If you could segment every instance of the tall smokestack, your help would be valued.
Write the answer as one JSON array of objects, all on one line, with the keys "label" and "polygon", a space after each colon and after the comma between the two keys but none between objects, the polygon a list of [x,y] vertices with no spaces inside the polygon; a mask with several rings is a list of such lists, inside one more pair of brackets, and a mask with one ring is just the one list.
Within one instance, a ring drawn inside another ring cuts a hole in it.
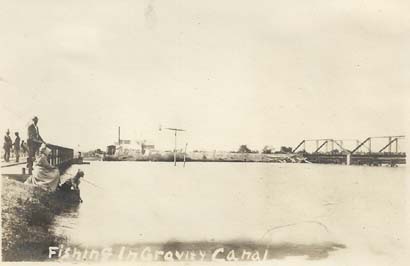
[{"label": "tall smokestack", "polygon": [[120,139],[120,125],[118,128],[118,145],[120,145],[121,144]]}]

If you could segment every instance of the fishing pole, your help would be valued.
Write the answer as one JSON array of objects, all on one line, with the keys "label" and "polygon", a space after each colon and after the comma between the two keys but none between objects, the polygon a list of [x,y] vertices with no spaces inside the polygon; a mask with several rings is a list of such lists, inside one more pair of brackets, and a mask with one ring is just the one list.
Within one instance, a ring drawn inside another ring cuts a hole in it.
[{"label": "fishing pole", "polygon": [[95,187],[100,188],[98,189],[105,190],[92,182],[87,180],[87,179],[82,178],[82,180],[83,180],[88,183],[94,186]]},{"label": "fishing pole", "polygon": [[[90,180],[89,182],[87,178],[86,180],[83,176],[82,178],[79,179],[82,180],[83,180],[89,184],[93,186],[102,190],[104,190],[102,187],[98,186],[92,182]],[[74,174],[70,174],[72,179],[75,175],[76,174],[72,175]]]}]

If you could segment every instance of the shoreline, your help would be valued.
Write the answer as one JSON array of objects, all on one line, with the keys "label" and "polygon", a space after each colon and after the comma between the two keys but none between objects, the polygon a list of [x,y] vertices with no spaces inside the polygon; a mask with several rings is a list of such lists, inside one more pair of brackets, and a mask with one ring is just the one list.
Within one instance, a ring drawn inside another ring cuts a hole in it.
[{"label": "shoreline", "polygon": [[[239,153],[223,153],[221,154],[217,153],[215,154],[210,154],[206,156],[202,154],[194,156],[192,154],[188,154],[185,159],[186,162],[250,162],[273,163],[299,163],[304,162],[304,157],[299,154],[257,154],[251,153],[247,154]],[[146,156],[132,155],[106,155],[100,160],[107,161],[141,161],[164,162],[174,162],[174,157],[173,153],[167,153],[165,154],[151,154]],[[184,158],[183,154],[178,153],[176,160],[178,162],[183,162]],[[87,156],[83,160],[88,161]],[[89,158],[92,160],[94,158]]]},{"label": "shoreline", "polygon": [[48,257],[48,250],[49,246],[57,245],[68,242],[66,238],[61,236],[57,236],[51,228],[54,221],[55,216],[67,210],[71,210],[77,207],[74,205],[66,206],[62,204],[61,194],[56,192],[51,193],[37,187],[26,185],[21,182],[16,181],[3,176],[1,181],[2,185],[2,261],[45,261]]}]

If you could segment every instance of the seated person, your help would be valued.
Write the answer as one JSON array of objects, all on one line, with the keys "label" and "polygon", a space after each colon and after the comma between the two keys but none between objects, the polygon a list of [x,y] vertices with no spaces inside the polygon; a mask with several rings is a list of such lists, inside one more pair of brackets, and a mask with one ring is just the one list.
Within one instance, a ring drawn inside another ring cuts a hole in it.
[{"label": "seated person", "polygon": [[[63,183],[60,187],[61,190],[64,191],[70,191],[72,190],[80,192],[79,191],[80,178],[84,176],[84,172],[83,171],[79,169],[75,175]],[[80,202],[82,202],[81,196],[80,198]]]},{"label": "seated person", "polygon": [[44,145],[40,148],[40,156],[37,161],[34,168],[33,174],[29,176],[25,183],[41,187],[47,190],[55,191],[60,181],[60,173],[58,168],[49,164],[48,157],[51,152],[51,150]]}]

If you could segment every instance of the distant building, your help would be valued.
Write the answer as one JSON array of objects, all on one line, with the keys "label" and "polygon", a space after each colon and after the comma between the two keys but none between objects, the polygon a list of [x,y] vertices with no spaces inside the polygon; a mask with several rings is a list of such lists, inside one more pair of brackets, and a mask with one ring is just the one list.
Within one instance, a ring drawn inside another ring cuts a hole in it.
[{"label": "distant building", "polygon": [[107,146],[107,154],[110,155],[114,155],[116,150],[116,146],[114,145],[111,145]]},{"label": "distant building", "polygon": [[121,156],[125,156],[138,157],[143,156],[146,152],[147,151],[153,150],[155,149],[155,145],[151,144],[147,144],[147,140],[138,140],[120,139],[120,144],[117,142],[115,142],[115,145],[109,145],[115,147],[114,151],[114,155]]}]

